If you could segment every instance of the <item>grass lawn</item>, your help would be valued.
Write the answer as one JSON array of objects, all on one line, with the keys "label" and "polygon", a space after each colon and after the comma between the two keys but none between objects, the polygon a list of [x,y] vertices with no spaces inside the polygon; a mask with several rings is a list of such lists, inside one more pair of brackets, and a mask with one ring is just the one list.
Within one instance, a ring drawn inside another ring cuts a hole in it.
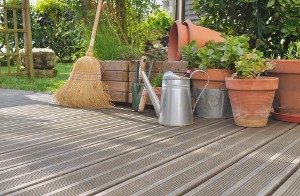
[{"label": "grass lawn", "polygon": [[[54,78],[35,78],[32,80],[28,80],[30,79],[26,76],[0,76],[0,88],[15,89],[24,90],[37,91],[50,92],[54,93],[59,87],[63,85],[68,78],[72,69],[73,65],[74,64],[58,64],[57,63],[56,68],[58,72],[57,76]],[[6,67],[2,67],[1,69],[7,69]]]}]

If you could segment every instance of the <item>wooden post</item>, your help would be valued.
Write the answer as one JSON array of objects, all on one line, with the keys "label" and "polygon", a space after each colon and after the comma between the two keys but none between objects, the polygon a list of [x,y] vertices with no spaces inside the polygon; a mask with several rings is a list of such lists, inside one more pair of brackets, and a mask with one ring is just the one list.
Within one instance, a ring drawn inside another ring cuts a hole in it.
[{"label": "wooden post", "polygon": [[29,74],[29,78],[32,79],[34,78],[33,58],[32,47],[32,37],[31,26],[30,7],[29,0],[23,0],[23,22],[25,32],[24,35],[24,43],[25,53],[27,54],[27,58],[26,58]]}]

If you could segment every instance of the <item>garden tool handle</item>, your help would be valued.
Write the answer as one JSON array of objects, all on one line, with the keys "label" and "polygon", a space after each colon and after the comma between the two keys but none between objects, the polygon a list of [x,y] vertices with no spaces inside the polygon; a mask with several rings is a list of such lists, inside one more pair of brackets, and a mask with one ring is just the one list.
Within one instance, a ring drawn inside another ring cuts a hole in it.
[{"label": "garden tool handle", "polygon": [[140,61],[139,72],[139,80],[142,80],[142,76],[141,72],[144,71],[145,71],[146,68],[147,58],[146,56],[142,56]]},{"label": "garden tool handle", "polygon": [[207,81],[199,96],[198,96],[194,105],[192,109],[193,114],[194,112],[194,111],[200,98],[204,91],[207,87],[209,83],[210,79],[208,73],[203,70],[197,70],[193,72],[192,72],[190,76],[190,79],[192,79],[193,74],[197,72],[201,72],[206,74],[207,78]]},{"label": "garden tool handle", "polygon": [[[147,100],[148,92],[146,88],[147,87],[144,87],[142,93],[139,106],[138,111],[138,112],[142,112],[144,111]],[[150,78],[152,70],[154,59],[152,59],[151,64],[149,69],[148,78],[150,81]]]},{"label": "garden tool handle", "polygon": [[102,5],[102,0],[98,0],[97,8],[95,17],[93,27],[92,33],[89,46],[88,50],[86,54],[88,56],[93,56],[93,48],[95,41],[97,31],[100,15],[100,13]]},{"label": "garden tool handle", "polygon": [[[145,109],[142,107],[141,107],[143,104],[144,106],[147,100],[148,93],[146,89],[145,88],[144,86],[143,89],[139,105],[138,112],[143,112],[144,110]],[[140,63],[139,72],[139,77],[141,81],[142,78],[142,71],[145,71],[146,68],[147,58],[146,56],[142,56]]]}]

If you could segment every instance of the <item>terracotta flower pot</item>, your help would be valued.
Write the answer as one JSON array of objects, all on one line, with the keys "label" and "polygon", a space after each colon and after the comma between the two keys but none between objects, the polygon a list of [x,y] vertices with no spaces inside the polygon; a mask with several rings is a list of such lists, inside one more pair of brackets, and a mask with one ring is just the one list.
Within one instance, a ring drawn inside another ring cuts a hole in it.
[{"label": "terracotta flower pot", "polygon": [[275,91],[278,87],[278,78],[270,77],[262,77],[259,79],[235,79],[231,77],[227,77],[225,80],[226,84],[226,88],[228,89],[233,114],[236,125],[246,127],[261,127],[266,126],[268,119],[272,106],[273,98],[274,100]]},{"label": "terracotta flower pot", "polygon": [[202,47],[210,40],[214,40],[220,42],[226,41],[225,40],[225,39],[221,37],[220,38],[221,33],[215,31],[201,26],[194,25],[190,20],[186,20],[183,24],[178,20],[177,19],[172,26],[169,38],[168,45],[168,60],[171,61],[178,61],[182,59],[182,56],[181,49],[184,45],[188,45],[191,41],[196,40],[197,44],[198,42],[198,47]]},{"label": "terracotta flower pot", "polygon": [[[300,122],[300,85],[300,60],[273,60],[277,64],[273,70],[269,70],[268,73],[269,76],[278,77],[279,79],[279,86],[277,91],[275,94],[274,102],[273,104],[275,112],[284,115],[290,115],[298,117],[298,122]],[[275,118],[281,120],[280,115],[276,115]],[[284,118],[284,121],[290,121],[289,118]],[[295,122],[292,118],[291,120]]]},{"label": "terracotta flower pot", "polygon": [[[206,71],[209,76],[210,80],[209,85],[208,83],[207,89],[220,89],[222,90],[226,89],[225,84],[225,78],[227,77],[231,77],[233,73],[233,71],[232,70],[218,69],[207,69]],[[207,77],[206,74],[202,73],[195,73],[192,78],[192,84],[193,88],[198,88],[203,89],[207,81]],[[191,68],[192,72],[200,69],[198,68]]]},{"label": "terracotta flower pot", "polygon": [[182,23],[178,20],[174,22],[174,23],[172,26],[169,38],[168,45],[168,60],[171,61],[178,61],[182,59],[182,57],[181,48],[185,45],[189,44],[189,35],[187,26],[180,24]]},{"label": "terracotta flower pot", "polygon": [[220,37],[221,33],[204,27],[195,25],[189,20],[185,20],[183,24],[187,26],[188,27],[189,35],[189,43],[194,40],[196,40],[197,43],[199,48],[204,46],[209,40],[214,40],[218,42],[224,42],[225,40],[224,38]]},{"label": "terracotta flower pot", "polygon": [[156,87],[152,89],[154,90],[154,91],[159,100],[161,100],[161,97],[162,87]]}]

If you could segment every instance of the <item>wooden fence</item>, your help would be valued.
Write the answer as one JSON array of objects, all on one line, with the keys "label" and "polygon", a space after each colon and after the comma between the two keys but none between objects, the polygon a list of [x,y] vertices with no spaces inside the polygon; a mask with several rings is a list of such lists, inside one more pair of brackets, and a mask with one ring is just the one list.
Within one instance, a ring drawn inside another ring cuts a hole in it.
[{"label": "wooden fence", "polygon": [[[22,4],[18,4],[16,0],[12,0],[8,2],[7,0],[0,0],[0,18],[1,16],[0,25],[0,43],[1,47],[0,58],[0,76],[7,75],[20,75],[27,74],[30,78],[34,77],[33,63],[32,46],[31,21],[29,0],[22,0]],[[21,70],[20,56],[24,62],[25,66],[24,71]],[[19,13],[23,14],[19,18],[22,17],[22,25],[18,23],[18,14]],[[20,53],[20,45],[24,44],[25,53]],[[23,33],[23,39],[18,35]],[[9,17],[9,13],[12,13],[12,17]]]}]

